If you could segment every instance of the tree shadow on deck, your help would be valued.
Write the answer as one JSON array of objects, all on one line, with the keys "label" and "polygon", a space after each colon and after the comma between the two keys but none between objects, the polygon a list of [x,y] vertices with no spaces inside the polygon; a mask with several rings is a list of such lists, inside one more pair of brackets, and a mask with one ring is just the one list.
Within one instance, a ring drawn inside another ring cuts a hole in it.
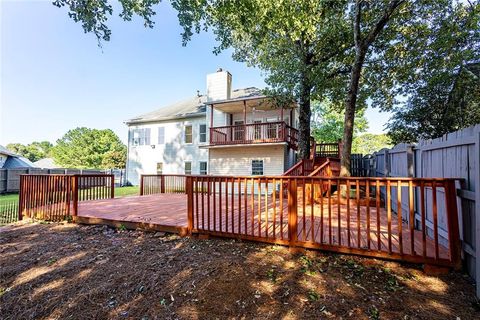
[{"label": "tree shadow on deck", "polygon": [[29,224],[23,223],[0,230],[0,313],[3,319],[73,318],[118,319],[179,319],[243,318],[280,319],[315,318],[390,319],[394,318],[435,319],[455,318],[470,319],[480,316],[473,288],[463,274],[453,273],[438,278],[425,276],[419,269],[391,262],[312,251],[294,255],[285,247],[219,239],[203,240],[136,231],[122,231],[100,226],[82,226],[70,224]]}]

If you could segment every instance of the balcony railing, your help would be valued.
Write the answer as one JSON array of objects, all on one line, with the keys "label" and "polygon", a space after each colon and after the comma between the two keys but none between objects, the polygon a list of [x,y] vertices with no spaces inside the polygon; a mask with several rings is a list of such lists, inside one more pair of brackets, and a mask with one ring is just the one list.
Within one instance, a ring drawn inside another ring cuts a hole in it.
[{"label": "balcony railing", "polygon": [[288,143],[290,147],[296,149],[298,144],[298,130],[289,126],[284,122],[268,122],[266,123],[260,123],[215,127],[210,128],[210,144],[213,145],[251,144],[264,143],[271,143],[284,142]]}]

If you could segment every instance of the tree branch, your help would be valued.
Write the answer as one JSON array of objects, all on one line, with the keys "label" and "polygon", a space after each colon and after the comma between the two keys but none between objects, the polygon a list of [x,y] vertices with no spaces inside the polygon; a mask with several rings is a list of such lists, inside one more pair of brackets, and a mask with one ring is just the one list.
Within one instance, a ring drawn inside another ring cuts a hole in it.
[{"label": "tree branch", "polygon": [[402,4],[406,1],[404,0],[392,0],[388,6],[385,10],[384,13],[376,23],[374,27],[369,33],[362,44],[363,48],[368,48],[371,43],[375,40],[378,35],[383,29],[388,21],[390,20],[391,16],[396,9]]}]

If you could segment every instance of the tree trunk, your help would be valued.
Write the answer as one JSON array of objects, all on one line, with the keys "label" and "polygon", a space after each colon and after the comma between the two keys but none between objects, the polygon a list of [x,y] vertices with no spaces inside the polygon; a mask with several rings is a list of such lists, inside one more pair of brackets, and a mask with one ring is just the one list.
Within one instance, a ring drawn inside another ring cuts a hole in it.
[{"label": "tree trunk", "polygon": [[311,92],[311,86],[304,75],[301,80],[301,84],[299,102],[299,155],[300,159],[308,159],[310,156],[310,138],[311,134],[310,130],[311,110],[310,100]]},{"label": "tree trunk", "polygon": [[359,48],[356,54],[354,66],[353,65],[345,106],[344,134],[343,137],[343,147],[341,157],[341,164],[340,177],[347,177],[351,175],[350,168],[350,162],[353,134],[356,107],[357,95],[358,97],[359,82],[365,57],[365,50]]}]

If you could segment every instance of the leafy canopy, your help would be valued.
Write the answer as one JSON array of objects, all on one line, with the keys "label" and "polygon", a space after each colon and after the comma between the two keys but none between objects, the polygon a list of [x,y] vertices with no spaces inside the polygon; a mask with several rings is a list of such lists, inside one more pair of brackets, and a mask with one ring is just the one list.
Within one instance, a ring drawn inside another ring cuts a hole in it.
[{"label": "leafy canopy", "polygon": [[100,169],[125,168],[127,148],[113,131],[109,129],[102,130],[80,127],[67,132],[61,139],[57,140],[57,144],[52,148],[52,154],[56,163],[63,167],[70,168],[91,168]]},{"label": "leafy canopy", "polygon": [[31,144],[25,145],[18,143],[12,143],[7,145],[6,148],[14,153],[22,156],[33,162],[37,161],[50,156],[50,151],[53,146],[50,142],[46,141],[40,142],[32,142]]}]

